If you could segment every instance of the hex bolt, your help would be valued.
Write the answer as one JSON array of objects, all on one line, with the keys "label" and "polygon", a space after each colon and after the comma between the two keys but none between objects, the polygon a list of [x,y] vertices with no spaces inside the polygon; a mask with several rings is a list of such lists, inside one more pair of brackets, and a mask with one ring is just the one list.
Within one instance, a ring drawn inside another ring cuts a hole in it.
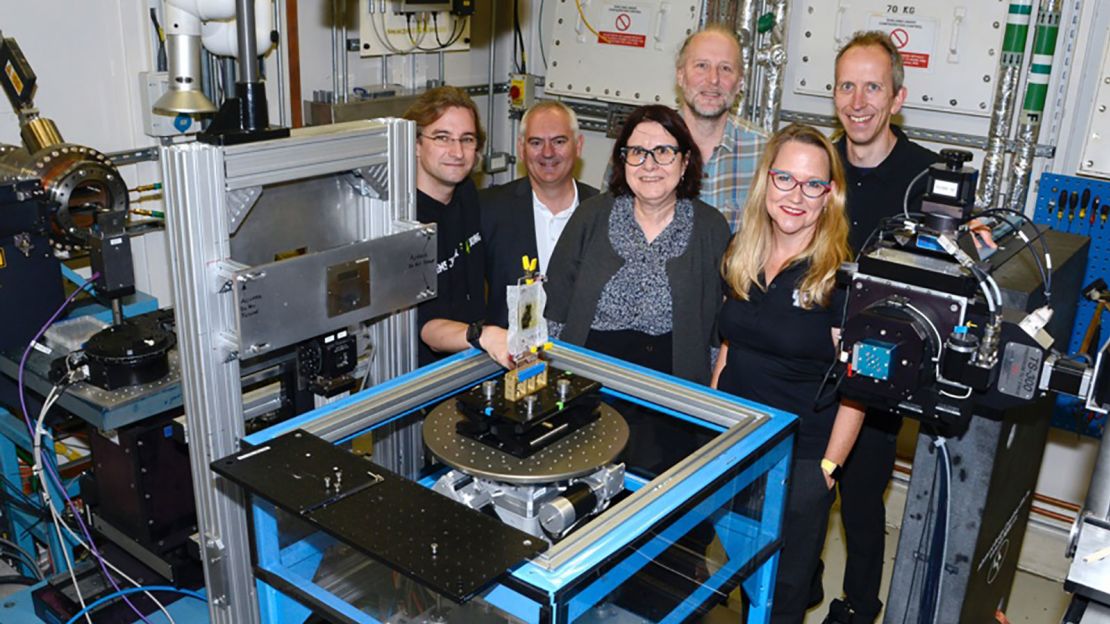
[{"label": "hex bolt", "polygon": [[487,380],[482,383],[482,388],[484,396],[487,402],[491,402],[494,396],[496,388],[496,381],[492,380]]}]

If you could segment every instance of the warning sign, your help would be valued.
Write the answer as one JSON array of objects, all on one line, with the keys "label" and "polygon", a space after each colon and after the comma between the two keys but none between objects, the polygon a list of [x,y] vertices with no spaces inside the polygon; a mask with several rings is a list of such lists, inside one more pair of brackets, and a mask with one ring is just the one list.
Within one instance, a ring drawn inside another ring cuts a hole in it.
[{"label": "warning sign", "polygon": [[603,5],[604,10],[598,13],[601,17],[598,24],[598,43],[602,44],[644,48],[647,41],[647,35],[651,26],[651,16],[643,6],[626,2],[614,2]]},{"label": "warning sign", "polygon": [[875,30],[880,30],[889,33],[892,41],[901,53],[905,67],[926,70],[930,69],[931,60],[935,51],[936,29],[936,21],[926,18],[901,16],[895,17],[888,15],[873,15],[870,21],[870,27]]}]

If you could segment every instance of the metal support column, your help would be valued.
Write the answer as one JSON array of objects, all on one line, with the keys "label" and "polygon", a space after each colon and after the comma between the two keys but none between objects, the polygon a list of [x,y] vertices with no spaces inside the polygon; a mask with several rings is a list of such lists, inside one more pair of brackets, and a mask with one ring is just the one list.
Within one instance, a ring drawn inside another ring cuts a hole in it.
[{"label": "metal support column", "polygon": [[203,565],[208,592],[210,621],[214,624],[252,624],[260,621],[251,561],[244,494],[239,488],[221,480],[209,470],[210,462],[235,452],[244,433],[240,380],[240,365],[234,335],[236,314],[232,288],[225,288],[219,272],[220,264],[231,256],[222,177],[212,173],[224,171],[223,151],[215,146],[195,143],[162,149],[161,159],[167,210],[166,224],[170,242],[176,320],[191,469],[197,505],[197,517]]}]

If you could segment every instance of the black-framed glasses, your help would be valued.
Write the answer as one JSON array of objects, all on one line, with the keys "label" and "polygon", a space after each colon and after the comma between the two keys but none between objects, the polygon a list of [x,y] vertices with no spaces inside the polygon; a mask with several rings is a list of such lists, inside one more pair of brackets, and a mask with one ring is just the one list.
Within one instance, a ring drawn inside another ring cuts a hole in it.
[{"label": "black-framed glasses", "polygon": [[641,166],[650,155],[656,164],[663,166],[672,164],[677,158],[682,151],[678,146],[665,144],[656,146],[650,149],[638,146],[628,146],[621,148],[619,153],[622,160],[627,164],[633,166]]},{"label": "black-framed glasses", "polygon": [[469,150],[475,150],[477,146],[477,138],[470,135],[466,135],[459,137],[453,137],[447,134],[441,134],[427,135],[422,133],[417,135],[420,138],[425,138],[430,140],[437,147],[446,149],[456,142],[464,149]]},{"label": "black-framed glasses", "polygon": [[831,185],[829,181],[817,179],[812,179],[804,181],[800,181],[790,173],[785,171],[774,169],[770,169],[768,174],[775,187],[781,191],[785,192],[789,192],[800,185],[804,196],[815,199],[823,196],[831,191]]}]

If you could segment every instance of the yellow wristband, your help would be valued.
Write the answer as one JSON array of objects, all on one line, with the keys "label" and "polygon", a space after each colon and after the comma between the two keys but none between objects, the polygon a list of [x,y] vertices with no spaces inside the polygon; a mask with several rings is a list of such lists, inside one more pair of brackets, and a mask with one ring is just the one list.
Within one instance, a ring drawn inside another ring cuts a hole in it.
[{"label": "yellow wristband", "polygon": [[823,458],[820,463],[821,469],[834,479],[839,476],[838,472],[841,466],[835,462],[826,458]]}]

